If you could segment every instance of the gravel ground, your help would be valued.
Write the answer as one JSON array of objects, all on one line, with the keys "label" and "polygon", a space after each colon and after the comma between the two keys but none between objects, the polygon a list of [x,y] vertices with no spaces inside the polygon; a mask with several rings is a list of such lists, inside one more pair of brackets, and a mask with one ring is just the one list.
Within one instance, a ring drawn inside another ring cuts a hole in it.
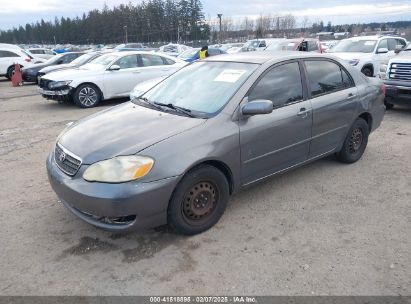
[{"label": "gravel ground", "polygon": [[99,230],[77,219],[60,205],[47,180],[45,162],[57,136],[67,123],[121,102],[105,103],[96,109],[80,109],[72,105],[63,105],[47,101],[37,95],[35,85],[12,88],[9,82],[0,79],[0,188],[0,253],[1,259],[0,282],[0,295],[211,295],[215,294],[240,295],[411,295],[411,109],[399,109],[387,113],[381,128],[371,136],[367,150],[362,160],[352,165],[340,164],[330,157],[266,181],[233,197],[224,216],[213,229],[195,237],[180,237],[163,228],[152,231],[119,235]]}]

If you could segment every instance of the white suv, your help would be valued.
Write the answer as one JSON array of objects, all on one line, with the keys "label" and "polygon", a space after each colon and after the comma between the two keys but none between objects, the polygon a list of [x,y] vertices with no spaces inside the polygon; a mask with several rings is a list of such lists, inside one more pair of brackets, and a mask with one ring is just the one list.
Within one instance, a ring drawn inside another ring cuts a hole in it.
[{"label": "white suv", "polygon": [[24,50],[17,46],[8,44],[0,44],[0,76],[4,76],[10,79],[14,71],[15,63],[18,63],[21,67],[33,65],[32,58],[29,54],[27,54]]},{"label": "white suv", "polygon": [[372,77],[379,74],[380,64],[387,61],[391,57],[395,56],[395,50],[404,48],[407,44],[407,40],[403,38],[395,36],[364,36],[360,37],[355,37],[342,40],[328,52],[346,61],[351,65],[355,67],[368,77]]}]

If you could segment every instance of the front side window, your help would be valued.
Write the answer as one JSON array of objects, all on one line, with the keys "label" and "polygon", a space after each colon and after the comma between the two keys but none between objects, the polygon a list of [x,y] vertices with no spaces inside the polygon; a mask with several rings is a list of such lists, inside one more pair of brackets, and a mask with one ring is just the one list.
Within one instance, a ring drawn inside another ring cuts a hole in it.
[{"label": "front side window", "polygon": [[309,89],[311,92],[311,96],[314,97],[338,91],[352,86],[351,80],[347,73],[340,66],[333,62],[324,60],[306,60],[305,64],[308,76],[309,84]]},{"label": "front side window", "polygon": [[389,49],[388,42],[388,40],[386,39],[382,39],[384,40],[381,40],[378,46],[378,49],[385,48],[385,49]]},{"label": "front side window", "polygon": [[135,55],[129,55],[121,58],[114,63],[114,65],[116,65],[120,66],[120,69],[127,69],[134,68],[138,67],[137,56]]},{"label": "front side window", "polygon": [[201,61],[187,66],[166,79],[143,95],[142,97],[152,102],[157,102],[186,108],[194,112],[207,117],[213,115],[222,109],[248,78],[259,66],[255,64],[228,62],[211,62]]},{"label": "front side window", "polygon": [[142,66],[147,67],[151,66],[155,66],[164,65],[164,63],[161,57],[157,55],[153,55],[145,54],[144,55],[140,55],[141,57],[142,62]]},{"label": "front side window", "polygon": [[318,51],[319,50],[318,45],[319,44],[315,41],[308,41],[308,52]]},{"label": "front side window", "polygon": [[265,74],[257,83],[251,91],[249,95],[249,101],[260,99],[269,100],[273,102],[274,108],[282,107],[290,103],[294,103],[303,99],[303,91],[299,66],[298,62],[291,62],[275,67]]}]

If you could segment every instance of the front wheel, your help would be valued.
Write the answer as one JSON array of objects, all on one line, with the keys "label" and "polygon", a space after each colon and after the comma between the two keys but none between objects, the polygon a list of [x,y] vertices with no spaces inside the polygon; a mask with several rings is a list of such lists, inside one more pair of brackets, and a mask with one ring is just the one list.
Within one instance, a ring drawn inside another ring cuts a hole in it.
[{"label": "front wheel", "polygon": [[227,179],[221,171],[214,167],[207,165],[203,165],[190,171],[177,186],[168,207],[168,225],[178,233],[186,235],[192,235],[200,233],[209,229],[218,222],[225,210],[229,197],[229,187]]},{"label": "front wheel", "polygon": [[9,67],[7,71],[6,78],[9,78],[7,79],[11,80],[15,70],[15,66],[14,65],[10,67]]},{"label": "front wheel", "polygon": [[373,70],[369,67],[364,67],[361,72],[366,76],[369,77],[373,77]]},{"label": "front wheel", "polygon": [[101,100],[101,94],[99,90],[95,85],[91,84],[85,84],[81,85],[75,90],[73,98],[75,103],[79,106],[83,108],[91,108],[96,106]]},{"label": "front wheel", "polygon": [[390,110],[394,108],[394,104],[390,103],[386,101],[384,102],[386,109],[386,110]]},{"label": "front wheel", "polygon": [[362,156],[366,148],[368,142],[369,132],[369,127],[366,121],[362,118],[358,118],[354,123],[350,129],[344,142],[343,146],[341,150],[337,155],[338,160],[345,163],[353,163],[359,160]]}]

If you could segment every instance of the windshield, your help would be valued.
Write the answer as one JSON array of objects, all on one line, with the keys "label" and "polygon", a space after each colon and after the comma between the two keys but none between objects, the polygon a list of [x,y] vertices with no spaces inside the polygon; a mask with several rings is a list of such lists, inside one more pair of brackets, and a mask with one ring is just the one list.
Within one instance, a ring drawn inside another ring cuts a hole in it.
[{"label": "windshield", "polygon": [[72,65],[75,65],[80,66],[87,63],[90,59],[96,56],[100,56],[93,53],[88,53],[90,54],[85,54],[80,56],[71,62]]},{"label": "windshield", "polygon": [[44,62],[47,63],[53,63],[57,61],[61,58],[63,57],[64,53],[60,54],[55,55],[46,61]]},{"label": "windshield", "polygon": [[339,52],[354,52],[367,53],[371,53],[374,51],[377,40],[342,40],[335,46],[329,51],[330,53]]},{"label": "windshield", "polygon": [[207,117],[218,112],[229,100],[237,91],[249,76],[257,69],[258,65],[254,64],[229,62],[196,62],[178,71],[142,96],[151,102],[161,103],[186,108],[195,114]]},{"label": "windshield", "polygon": [[191,58],[196,55],[199,50],[200,49],[189,49],[191,50],[187,50],[182,53],[178,56],[178,58],[185,59]]},{"label": "windshield", "polygon": [[275,42],[269,45],[266,49],[268,51],[291,51],[295,50],[296,46],[297,46],[298,42],[294,41],[278,41],[280,42]]},{"label": "windshield", "polygon": [[114,60],[120,57],[117,56],[112,54],[106,54],[108,55],[104,55],[97,58],[88,64],[98,65],[104,66],[106,66]]}]

